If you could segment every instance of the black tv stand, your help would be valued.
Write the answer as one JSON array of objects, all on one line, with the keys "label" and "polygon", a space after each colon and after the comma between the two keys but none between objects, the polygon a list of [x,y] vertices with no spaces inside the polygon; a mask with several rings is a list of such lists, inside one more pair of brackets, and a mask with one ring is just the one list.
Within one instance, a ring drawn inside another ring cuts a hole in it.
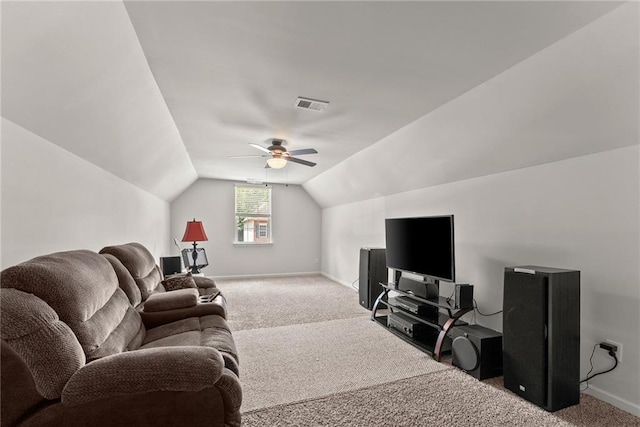
[{"label": "black tv stand", "polygon": [[[436,361],[440,361],[442,355],[450,351],[445,345],[447,334],[452,327],[467,324],[459,320],[461,316],[472,310],[472,308],[458,309],[454,308],[454,303],[447,298],[439,296],[439,283],[414,281],[409,287],[423,285],[430,288],[425,289],[423,295],[427,294],[426,298],[416,295],[415,290],[408,289],[398,289],[396,283],[380,283],[383,290],[376,300],[371,313],[371,320],[379,324],[395,335],[419,349],[433,356]],[[379,314],[377,310],[386,308],[393,313],[400,313],[428,327],[434,332],[421,339],[413,338],[387,326],[388,316]],[[389,303],[389,291],[392,291],[416,301],[432,306],[436,308],[431,315],[419,315]],[[405,284],[411,279],[402,278]]]}]

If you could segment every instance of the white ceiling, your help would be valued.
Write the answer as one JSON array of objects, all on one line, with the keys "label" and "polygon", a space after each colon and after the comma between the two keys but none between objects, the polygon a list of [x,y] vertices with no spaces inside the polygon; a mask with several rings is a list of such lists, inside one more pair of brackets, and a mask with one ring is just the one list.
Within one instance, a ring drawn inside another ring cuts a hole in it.
[{"label": "white ceiling", "polygon": [[[320,206],[327,207],[420,189],[558,161],[640,144],[640,3],[628,3],[444,105],[356,154],[328,171],[306,182],[304,187]],[[390,148],[395,154],[392,162],[387,161]],[[455,192],[455,185],[446,187]]]},{"label": "white ceiling", "polygon": [[[165,200],[171,200],[198,177],[240,180],[254,178],[276,182],[304,183],[325,171],[587,25],[620,5],[612,2],[393,2],[185,2],[2,2],[2,116]],[[271,137],[286,138],[289,149],[316,148],[319,154],[302,157],[319,164],[313,168],[291,163],[281,170],[265,170],[263,159],[231,159],[227,156],[259,154],[249,143],[266,144]],[[330,108],[323,112],[294,109],[293,104],[298,95],[327,100]],[[457,151],[472,156],[480,149],[460,140]]]}]

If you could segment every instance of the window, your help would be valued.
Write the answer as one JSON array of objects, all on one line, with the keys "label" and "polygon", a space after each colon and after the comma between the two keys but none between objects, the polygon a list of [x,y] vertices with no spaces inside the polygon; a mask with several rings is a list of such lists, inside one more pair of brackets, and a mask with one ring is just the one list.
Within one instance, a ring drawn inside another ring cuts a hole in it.
[{"label": "window", "polygon": [[268,229],[267,224],[261,223],[260,225],[259,223],[259,228],[258,237],[262,238],[264,237],[268,237]]},{"label": "window", "polygon": [[235,185],[235,218],[236,222],[235,229],[235,242],[245,244],[260,244],[271,243],[271,187],[267,186]]}]

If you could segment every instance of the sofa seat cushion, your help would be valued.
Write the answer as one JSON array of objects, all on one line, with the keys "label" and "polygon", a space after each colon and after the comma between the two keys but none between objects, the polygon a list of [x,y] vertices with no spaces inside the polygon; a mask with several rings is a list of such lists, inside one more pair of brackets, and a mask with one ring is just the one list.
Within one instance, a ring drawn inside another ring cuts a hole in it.
[{"label": "sofa seat cushion", "polygon": [[148,330],[141,348],[171,347],[178,346],[205,346],[214,348],[222,354],[225,363],[225,367],[239,375],[237,350],[230,330],[224,318],[218,315],[208,315],[206,316],[189,318],[156,327]]},{"label": "sofa seat cushion", "polygon": [[183,289],[170,292],[160,292],[152,294],[148,297],[144,304],[144,312],[154,312],[177,309],[195,306],[198,302],[199,292],[193,288]]}]

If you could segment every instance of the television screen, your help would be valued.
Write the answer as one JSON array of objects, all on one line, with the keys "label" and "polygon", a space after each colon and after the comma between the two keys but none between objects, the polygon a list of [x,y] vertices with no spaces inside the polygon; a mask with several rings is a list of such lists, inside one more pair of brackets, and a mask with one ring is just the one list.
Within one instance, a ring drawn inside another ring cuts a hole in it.
[{"label": "television screen", "polygon": [[405,218],[389,218],[385,219],[386,253],[387,267],[451,282],[455,281],[454,232],[454,215],[442,216]]}]

